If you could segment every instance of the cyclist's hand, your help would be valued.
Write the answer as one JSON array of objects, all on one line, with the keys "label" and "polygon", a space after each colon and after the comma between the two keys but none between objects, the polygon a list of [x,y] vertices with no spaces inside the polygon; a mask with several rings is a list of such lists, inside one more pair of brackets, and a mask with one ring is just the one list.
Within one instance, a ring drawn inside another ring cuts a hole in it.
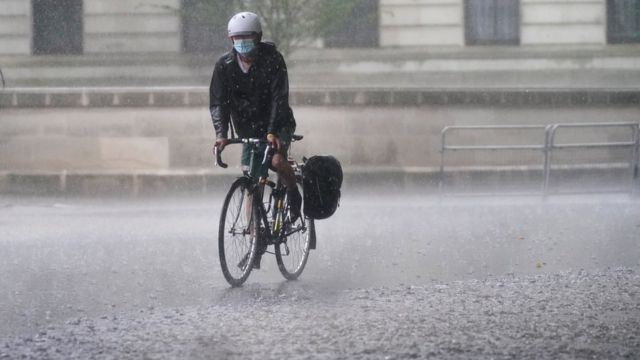
[{"label": "cyclist's hand", "polygon": [[280,146],[280,142],[278,137],[270,133],[267,136],[267,141],[273,146],[276,151],[279,150]]},{"label": "cyclist's hand", "polygon": [[220,152],[222,152],[227,144],[228,144],[228,139],[224,138],[218,138],[215,143],[215,147],[217,147]]}]

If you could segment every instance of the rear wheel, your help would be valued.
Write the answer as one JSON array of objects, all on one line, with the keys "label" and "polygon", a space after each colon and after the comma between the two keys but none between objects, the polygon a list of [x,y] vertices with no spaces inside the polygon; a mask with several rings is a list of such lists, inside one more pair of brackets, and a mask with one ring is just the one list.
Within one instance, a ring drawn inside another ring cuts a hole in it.
[{"label": "rear wheel", "polygon": [[240,286],[245,282],[252,270],[252,265],[256,255],[258,242],[257,233],[254,229],[257,222],[257,208],[252,205],[252,195],[249,189],[252,183],[246,178],[239,178],[232,185],[224,201],[219,226],[218,242],[220,262],[223,274],[228,283],[233,286]]},{"label": "rear wheel", "polygon": [[275,246],[275,254],[279,270],[286,279],[291,280],[297,279],[303,271],[307,262],[312,241],[315,241],[315,231],[313,219],[302,216],[293,223],[290,222],[290,214],[288,202],[289,201],[285,200],[285,226],[284,230],[285,234],[282,241]]}]

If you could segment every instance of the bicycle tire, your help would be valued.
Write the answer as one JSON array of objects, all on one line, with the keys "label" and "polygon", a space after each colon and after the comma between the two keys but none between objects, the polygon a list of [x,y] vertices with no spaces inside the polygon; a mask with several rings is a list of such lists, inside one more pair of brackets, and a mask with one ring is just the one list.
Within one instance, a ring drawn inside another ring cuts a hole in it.
[{"label": "bicycle tire", "polygon": [[[238,178],[232,185],[224,200],[218,231],[218,245],[220,265],[224,276],[227,282],[234,287],[240,286],[246,281],[252,270],[257,251],[258,237],[258,231],[254,231],[255,225],[259,222],[257,214],[257,206],[247,205],[247,199],[253,196],[250,191],[251,181],[246,178]],[[252,206],[248,212],[246,206]]]},{"label": "bicycle tire", "polygon": [[[313,219],[302,216],[292,224],[289,223],[289,229],[284,229],[290,234],[285,237],[283,242],[276,244],[275,249],[275,254],[278,267],[282,275],[288,280],[295,280],[301,275],[307,263],[309,254],[311,247],[311,243],[315,241],[315,227]],[[288,216],[289,210],[288,199],[285,199],[285,208]]]}]

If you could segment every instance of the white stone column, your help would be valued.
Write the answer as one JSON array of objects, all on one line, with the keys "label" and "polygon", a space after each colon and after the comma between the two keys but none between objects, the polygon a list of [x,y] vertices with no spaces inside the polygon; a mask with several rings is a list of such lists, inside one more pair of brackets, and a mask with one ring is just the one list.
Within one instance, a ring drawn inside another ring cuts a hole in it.
[{"label": "white stone column", "polygon": [[0,0],[0,55],[27,55],[31,53],[31,47],[32,29],[31,24],[32,20],[31,11],[31,1],[23,0]]},{"label": "white stone column", "polygon": [[606,44],[606,7],[605,0],[521,0],[521,45],[528,45],[601,44]]},{"label": "white stone column", "polygon": [[426,46],[464,46],[464,23],[463,0],[380,0],[380,47]]},{"label": "white stone column", "polygon": [[85,53],[137,53],[154,52],[177,53],[181,51],[180,0],[108,0],[84,0],[84,47]]}]

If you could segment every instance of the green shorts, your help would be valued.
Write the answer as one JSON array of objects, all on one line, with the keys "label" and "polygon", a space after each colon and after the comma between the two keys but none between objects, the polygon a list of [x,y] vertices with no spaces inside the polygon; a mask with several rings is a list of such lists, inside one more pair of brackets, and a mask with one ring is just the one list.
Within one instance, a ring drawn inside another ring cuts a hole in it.
[{"label": "green shorts", "polygon": [[[251,161],[251,145],[247,144],[243,144],[241,158],[241,167],[243,172],[251,174],[253,177],[260,172],[260,168],[263,158],[266,145],[261,145],[258,150],[254,153],[253,164]],[[291,131],[287,129],[283,129],[278,134],[280,145],[279,153],[286,159],[291,142]],[[260,173],[259,176],[267,176],[266,170],[265,173]]]}]

